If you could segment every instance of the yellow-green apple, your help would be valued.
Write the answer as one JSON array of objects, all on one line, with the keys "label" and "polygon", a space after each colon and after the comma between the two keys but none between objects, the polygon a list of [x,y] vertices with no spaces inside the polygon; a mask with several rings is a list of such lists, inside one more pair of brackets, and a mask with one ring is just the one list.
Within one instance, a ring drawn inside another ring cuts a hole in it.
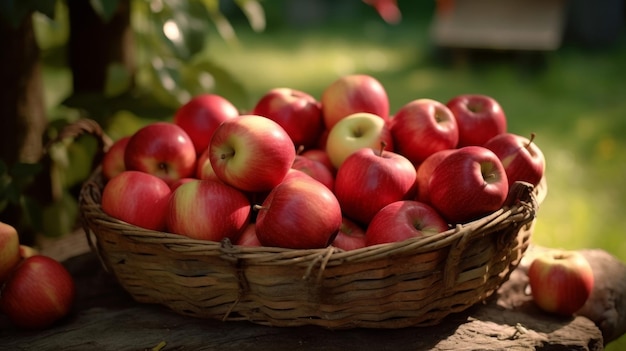
[{"label": "yellow-green apple", "polygon": [[430,204],[430,199],[428,187],[428,184],[433,171],[443,159],[456,150],[457,149],[446,149],[448,150],[443,150],[433,153],[417,166],[417,174],[416,178],[417,186],[416,200],[429,204]]},{"label": "yellow-green apple", "polygon": [[20,256],[22,260],[32,256],[37,255],[39,254],[39,250],[34,247],[28,245],[24,245],[22,244],[19,249],[20,255]]},{"label": "yellow-green apple", "polygon": [[65,267],[53,258],[40,255],[35,255],[23,260],[6,282],[2,289],[0,303],[0,311],[7,315],[10,321],[20,328],[36,329],[47,328],[67,315],[71,310],[75,296],[75,283],[73,278]]},{"label": "yellow-green apple", "polygon": [[382,119],[370,113],[361,112],[350,115],[340,120],[329,132],[327,139],[326,151],[335,169],[339,169],[344,160],[354,152],[362,148],[380,148],[381,143],[385,143],[385,149],[389,151],[393,151],[393,141],[390,130],[386,122]]},{"label": "yellow-green apple", "polygon": [[315,146],[324,128],[324,124],[322,116],[321,104],[311,95],[297,89],[285,88],[273,88],[264,94],[257,102],[252,111],[252,114],[264,116],[273,120],[283,127],[292,140],[296,147],[302,146],[306,149],[311,148]]},{"label": "yellow-green apple", "polygon": [[157,230],[163,230],[165,227],[165,219],[167,211],[167,205],[171,192],[170,186],[158,177],[148,173],[137,171],[124,171],[110,180],[103,188],[102,197],[102,210],[107,214],[112,217],[123,221],[146,229]]},{"label": "yellow-green apple", "polygon": [[189,177],[195,174],[197,157],[193,143],[186,132],[178,125],[167,122],[155,122],[141,128],[130,137],[124,154],[125,166],[127,170],[141,171],[152,174],[162,179],[169,184],[181,178]]},{"label": "yellow-green apple", "polygon": [[332,164],[328,155],[326,151],[318,148],[313,148],[315,149],[310,149],[303,151],[300,155],[312,160],[317,161],[321,163],[326,166],[333,175],[335,176],[336,170]]},{"label": "yellow-green apple", "polygon": [[589,263],[583,255],[575,251],[558,250],[556,251],[547,251],[534,258],[529,267],[528,274],[533,300],[540,308],[548,312],[563,315],[572,315],[584,305],[591,293],[594,285],[594,275]]},{"label": "yellow-green apple", "polygon": [[233,243],[237,240],[249,222],[251,207],[249,200],[242,192],[224,183],[210,180],[194,180],[180,186],[173,192],[169,202],[166,225],[168,230],[173,233],[187,236],[194,239],[218,241],[228,237]]},{"label": "yellow-green apple", "polygon": [[389,204],[383,208],[374,216],[366,230],[366,245],[369,246],[379,244],[403,241],[409,238],[427,236],[437,234],[445,231],[449,229],[447,223],[437,211],[432,207],[422,202],[411,200],[401,200]]},{"label": "yellow-green apple", "polygon": [[296,153],[295,146],[286,131],[276,122],[266,117],[255,115],[242,115],[223,122],[215,132],[209,147],[209,156],[214,172],[225,183],[244,191],[256,192],[269,191],[281,182],[293,163]]},{"label": "yellow-green apple", "polygon": [[323,117],[326,129],[330,130],[338,121],[352,114],[359,112],[366,112],[378,116],[384,120],[388,120],[389,110],[389,101],[387,93],[383,85],[375,78],[369,75],[363,74],[353,74],[339,77],[324,89],[320,101],[322,105]]},{"label": "yellow-green apple", "polygon": [[498,101],[490,96],[478,94],[462,94],[456,96],[449,100],[446,104],[453,114],[457,122],[459,133],[459,140],[458,147],[474,145],[481,146],[496,135],[506,132],[507,128],[507,121],[505,113]]},{"label": "yellow-green apple", "polygon": [[334,194],[324,185],[318,181],[308,176],[304,177],[300,176],[287,179],[275,187],[269,194],[262,205],[254,205],[258,212],[256,222],[256,231],[258,239],[263,246],[280,247],[294,249],[310,249],[327,247],[334,239],[342,223],[342,215],[341,208]]},{"label": "yellow-green apple", "polygon": [[339,168],[335,180],[335,194],[341,205],[344,215],[362,225],[367,225],[378,211],[390,203],[401,200],[415,198],[416,170],[412,163],[405,157],[394,152],[378,150],[370,148],[362,148],[350,155]]},{"label": "yellow-green apple", "polygon": [[344,216],[342,222],[342,224],[335,238],[332,243],[333,246],[347,251],[354,250],[362,248],[366,246],[365,229],[355,222]]},{"label": "yellow-green apple", "polygon": [[219,177],[218,177],[213,168],[209,156],[209,149],[207,148],[199,157],[197,161],[197,167],[195,175],[197,179],[222,181]]},{"label": "yellow-green apple", "polygon": [[126,170],[125,166],[124,155],[126,147],[131,136],[125,136],[115,141],[107,151],[104,155],[102,161],[102,173],[106,180],[108,180],[112,178],[116,175]]},{"label": "yellow-green apple", "polygon": [[432,173],[429,181],[428,190],[431,205],[450,223],[457,224],[476,219],[501,208],[508,194],[508,183],[504,169],[498,157],[490,150],[480,146],[467,146],[456,150],[442,160]]},{"label": "yellow-green apple", "polygon": [[516,181],[522,181],[530,183],[534,186],[538,185],[544,175],[545,165],[545,158],[543,153],[539,147],[534,143],[535,134],[533,133],[529,139],[525,137],[511,133],[502,133],[490,139],[484,146],[494,152],[500,159],[506,172],[509,184],[513,184]]},{"label": "yellow-green apple", "polygon": [[333,173],[329,170],[327,166],[319,162],[301,155],[296,155],[293,163],[291,168],[299,170],[309,175],[315,179],[319,181],[326,186],[332,191],[334,189],[334,185],[335,179]]},{"label": "yellow-green apple", "polygon": [[401,107],[390,120],[390,128],[394,143],[394,150],[409,159],[416,167],[429,156],[438,151],[456,148],[458,141],[458,132],[457,123],[450,109],[444,104],[436,100],[423,98],[410,101]]},{"label": "yellow-green apple", "polygon": [[173,122],[181,127],[189,136],[192,141],[197,155],[199,155],[208,147],[211,137],[215,130],[224,120],[238,116],[239,112],[235,106],[227,99],[217,94],[202,94],[195,96],[176,110],[173,118]]},{"label": "yellow-green apple", "polygon": [[257,237],[256,232],[256,225],[254,222],[250,222],[246,227],[238,239],[234,244],[244,246],[255,247],[262,246]]},{"label": "yellow-green apple", "polygon": [[0,286],[6,280],[9,275],[21,260],[19,236],[15,227],[7,223],[0,222]]}]

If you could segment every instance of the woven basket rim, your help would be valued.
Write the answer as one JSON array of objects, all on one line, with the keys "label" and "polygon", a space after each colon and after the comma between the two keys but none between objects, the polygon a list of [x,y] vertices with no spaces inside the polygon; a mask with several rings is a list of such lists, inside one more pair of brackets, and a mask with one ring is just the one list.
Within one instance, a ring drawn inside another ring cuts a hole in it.
[{"label": "woven basket rim", "polygon": [[[438,247],[445,246],[460,239],[464,235],[480,231],[481,236],[488,232],[483,229],[490,226],[495,227],[499,224],[517,222],[526,224],[535,218],[538,207],[538,199],[543,199],[546,189],[545,182],[536,189],[528,183],[520,183],[516,191],[521,194],[515,195],[510,191],[509,195],[514,197],[509,204],[485,216],[463,224],[458,224],[443,232],[426,236],[409,238],[402,241],[374,245],[347,251],[333,246],[315,249],[294,249],[266,246],[250,246],[236,245],[225,239],[219,242],[199,239],[193,239],[180,234],[142,228],[112,217],[104,213],[96,196],[101,195],[101,167],[97,167],[83,185],[79,198],[81,210],[90,209],[98,213],[98,217],[93,221],[103,225],[116,227],[128,238],[137,242],[147,242],[165,244],[170,250],[182,255],[201,255],[205,252],[207,247],[219,247],[224,254],[239,255],[273,255],[272,259],[268,260],[268,264],[277,264],[283,260],[287,264],[292,264],[294,258],[326,256],[330,256],[329,262],[334,261],[338,264],[348,259],[353,262],[364,261],[382,255],[401,255],[405,252],[415,253],[430,251]],[[525,199],[518,199],[519,195]]]}]

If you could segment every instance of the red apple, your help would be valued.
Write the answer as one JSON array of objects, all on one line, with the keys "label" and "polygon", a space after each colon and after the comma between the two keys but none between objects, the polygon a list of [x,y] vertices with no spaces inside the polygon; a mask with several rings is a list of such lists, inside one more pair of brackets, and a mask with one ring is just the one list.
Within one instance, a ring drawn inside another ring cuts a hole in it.
[{"label": "red apple", "polygon": [[0,303],[0,309],[16,326],[31,329],[37,329],[46,328],[64,317],[70,312],[75,296],[75,284],[73,278],[64,266],[54,259],[40,255],[36,255],[23,260],[10,277],[2,289]]},{"label": "red apple", "polygon": [[380,210],[372,219],[366,231],[366,245],[368,246],[385,243],[389,243],[401,241],[414,237],[419,237],[437,234],[445,231],[449,229],[447,223],[435,209],[424,203],[411,200],[404,200],[391,203]]},{"label": "red apple", "polygon": [[393,151],[393,141],[391,133],[386,122],[380,118],[370,113],[355,113],[340,120],[330,131],[327,140],[326,151],[335,169],[338,169],[343,161],[354,152],[362,148],[380,148],[381,143],[384,143],[386,150]]},{"label": "red apple", "polygon": [[196,154],[194,146],[187,133],[178,125],[166,122],[155,122],[141,128],[131,136],[126,147],[125,156],[125,166],[127,170],[134,170],[152,174],[162,179],[169,184],[181,178],[194,176],[196,169]]},{"label": "red apple", "polygon": [[291,168],[299,170],[309,175],[315,179],[319,181],[326,186],[332,191],[334,188],[334,183],[335,181],[334,176],[328,168],[328,167],[320,162],[307,158],[301,155],[296,155],[293,163]]},{"label": "red apple", "polygon": [[125,159],[124,153],[129,140],[131,136],[127,136],[119,139],[112,144],[105,154],[102,160],[102,172],[105,178],[108,180],[112,178],[116,175],[126,170],[125,163],[124,159]]},{"label": "red apple", "polygon": [[311,148],[315,146],[324,128],[321,106],[319,102],[312,96],[302,91],[289,88],[275,88],[266,92],[256,104],[251,114],[264,116],[273,120],[283,127],[294,143],[298,147]]},{"label": "red apple", "polygon": [[344,216],[342,222],[342,224],[332,244],[332,245],[336,247],[347,251],[354,250],[365,247],[366,243],[365,230],[359,225],[355,222]]},{"label": "red apple", "polygon": [[494,152],[500,159],[506,172],[509,184],[513,184],[516,181],[522,181],[530,183],[536,187],[544,175],[545,165],[545,158],[540,148],[534,142],[535,133],[531,134],[531,138],[529,139],[522,136],[510,133],[504,133],[495,136],[487,142],[484,146]]},{"label": "red apple", "polygon": [[251,207],[247,197],[237,189],[220,182],[208,180],[195,180],[182,185],[175,190],[170,198],[166,224],[169,231],[173,233],[187,236],[194,239],[220,241],[225,238],[229,238],[232,242],[236,241],[249,222]]},{"label": "red apple", "polygon": [[588,262],[582,254],[574,251],[547,251],[534,258],[529,267],[528,274],[533,299],[540,308],[548,312],[563,315],[571,315],[583,307],[592,291],[594,283],[594,277],[593,272]]},{"label": "red apple", "polygon": [[494,136],[506,132],[507,128],[507,122],[505,114],[499,103],[492,97],[486,95],[474,94],[463,94],[454,97],[445,104],[449,107],[456,119],[459,132],[459,138],[458,147],[474,145],[481,146]]},{"label": "red apple", "polygon": [[395,24],[401,22],[402,14],[397,4],[397,0],[364,0],[364,2],[374,7],[383,20],[388,23]]},{"label": "red apple", "polygon": [[332,242],[342,224],[342,217],[341,208],[335,196],[328,188],[318,181],[310,177],[296,177],[285,180],[275,187],[269,194],[261,206],[255,204],[255,209],[258,210],[256,225],[257,236],[262,245],[267,246],[295,249],[307,249],[324,248]]},{"label": "red apple", "polygon": [[251,221],[246,227],[235,244],[243,246],[255,247],[262,246],[256,234],[256,224]]},{"label": "red apple", "polygon": [[197,167],[195,175],[197,179],[205,180],[209,180],[222,181],[217,175],[214,170],[211,163],[209,155],[209,149],[207,148],[200,156],[197,161]]},{"label": "red apple", "polygon": [[215,130],[223,121],[238,116],[239,112],[235,106],[225,98],[219,95],[213,94],[201,94],[194,97],[182,106],[178,108],[173,118],[173,122],[181,127],[189,136],[192,141],[197,155],[199,155],[207,149],[211,138]]},{"label": "red apple", "polygon": [[377,212],[385,206],[396,201],[413,198],[415,193],[416,171],[412,163],[401,155],[388,151],[382,151],[369,148],[363,148],[350,155],[339,168],[335,180],[335,193],[345,215],[351,219],[363,225],[367,225]]},{"label": "red apple", "polygon": [[326,166],[333,175],[335,176],[336,170],[332,164],[328,155],[325,150],[319,149],[309,149],[302,152],[300,155],[307,158],[321,163]]},{"label": "red apple", "polygon": [[17,231],[13,226],[6,223],[0,222],[0,287],[9,275],[15,268],[21,260],[20,251],[20,246],[19,237]]},{"label": "red apple", "polygon": [[457,149],[448,149],[446,150],[442,150],[434,153],[424,160],[417,168],[417,174],[416,178],[417,182],[417,200],[424,203],[430,204],[430,198],[428,186],[433,171],[443,159],[455,151]]},{"label": "red apple", "polygon": [[330,130],[338,121],[345,117],[358,112],[366,112],[378,116],[384,120],[388,120],[389,110],[389,100],[384,86],[375,78],[371,76],[363,74],[356,74],[352,75],[345,75],[339,78],[326,87],[322,93],[321,100],[323,116],[326,129]]},{"label": "red apple", "polygon": [[432,173],[429,182],[428,191],[430,198],[430,203],[448,222],[456,224],[476,219],[501,208],[508,194],[508,183],[504,169],[499,159],[492,151],[480,146],[468,146],[456,150],[442,160]]},{"label": "red apple", "polygon": [[157,230],[163,230],[165,227],[165,219],[167,211],[167,205],[171,190],[168,184],[161,179],[151,174],[137,171],[124,171],[110,180],[105,186],[102,193],[102,210],[112,217],[146,229]]},{"label": "red apple", "polygon": [[438,151],[456,148],[458,141],[458,130],[456,121],[450,109],[440,102],[432,99],[416,99],[402,106],[391,119],[391,131],[394,141],[394,150],[409,159],[416,167],[429,156]]},{"label": "red apple", "polygon": [[270,190],[281,182],[293,163],[296,154],[295,147],[288,134],[279,124],[268,118],[256,115],[242,115],[222,123],[215,132],[209,147],[209,156],[213,169],[219,178],[226,183],[244,191],[257,192]]}]

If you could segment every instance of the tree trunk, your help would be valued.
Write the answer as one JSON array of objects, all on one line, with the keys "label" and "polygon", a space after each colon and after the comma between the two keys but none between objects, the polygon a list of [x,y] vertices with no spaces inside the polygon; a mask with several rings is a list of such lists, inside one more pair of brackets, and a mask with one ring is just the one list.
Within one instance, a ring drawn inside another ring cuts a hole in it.
[{"label": "tree trunk", "polygon": [[[2,41],[0,52],[0,80],[2,84],[0,90],[0,159],[9,167],[18,162],[27,163],[38,163],[41,157],[43,148],[43,136],[47,123],[47,119],[44,102],[43,84],[40,59],[40,51],[36,41],[33,26],[32,17],[28,14],[16,29],[5,23],[0,22],[0,37]],[[32,242],[34,235],[31,228],[25,222],[26,214],[22,212],[20,206],[10,205],[0,213],[0,221],[14,225],[20,234],[20,240],[24,243]],[[44,181],[34,185],[33,189],[29,189],[34,195],[43,199],[49,198],[49,185]]]},{"label": "tree trunk", "polygon": [[89,1],[79,0],[68,0],[70,24],[70,35],[68,48],[69,64],[73,74],[73,84],[74,94],[87,93],[101,93],[105,90],[108,68],[111,63],[120,63],[128,72],[132,78],[136,69],[134,59],[134,39],[130,19],[130,0],[120,0],[117,10],[109,21],[105,22],[93,9]]}]

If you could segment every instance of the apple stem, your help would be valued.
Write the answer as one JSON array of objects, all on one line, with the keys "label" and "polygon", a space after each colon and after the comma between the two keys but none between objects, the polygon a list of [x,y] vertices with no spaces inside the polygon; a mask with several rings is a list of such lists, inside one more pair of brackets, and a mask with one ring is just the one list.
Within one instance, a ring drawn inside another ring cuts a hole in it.
[{"label": "apple stem", "polygon": [[527,145],[526,143],[525,147],[527,150],[533,142],[535,138],[536,135],[533,131],[530,135],[530,140],[529,138]]},{"label": "apple stem", "polygon": [[385,141],[381,141],[380,146],[379,152],[379,156],[381,156],[382,157],[384,149],[386,148],[387,144]]},{"label": "apple stem", "polygon": [[253,210],[257,211],[261,210],[266,209],[265,207],[261,205],[256,204],[254,205],[253,206]]},{"label": "apple stem", "polygon": [[299,145],[296,150],[296,154],[299,155],[301,155],[305,148],[304,145]]}]

